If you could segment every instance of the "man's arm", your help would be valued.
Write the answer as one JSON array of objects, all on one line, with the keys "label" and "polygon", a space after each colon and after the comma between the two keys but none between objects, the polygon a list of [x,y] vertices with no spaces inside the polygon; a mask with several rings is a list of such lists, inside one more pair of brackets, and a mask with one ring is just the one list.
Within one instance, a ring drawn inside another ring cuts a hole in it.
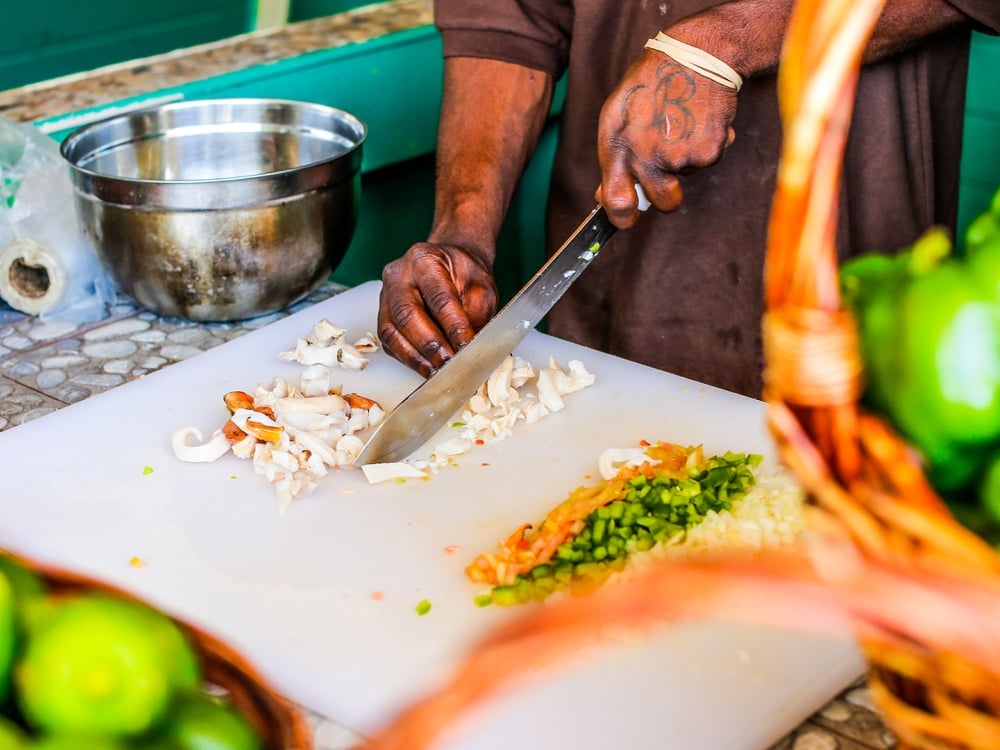
[{"label": "man's arm", "polygon": [[[778,66],[782,43],[793,5],[789,0],[736,0],[684,19],[666,31],[669,35],[705,50],[727,62],[745,78],[763,73],[774,72]],[[887,0],[864,54],[863,63],[870,63],[901,52],[914,46],[930,35],[969,23],[969,18],[946,0]]]},{"label": "man's arm", "polygon": [[517,183],[540,136],[551,104],[553,83],[549,76],[538,71],[508,63],[485,59],[449,58],[445,64],[443,99],[437,153],[436,207],[430,241],[458,245],[478,254],[492,263],[496,239]]},{"label": "man's arm", "polygon": [[497,308],[497,291],[492,269],[499,232],[518,181],[541,134],[552,100],[553,82],[549,75],[526,67],[492,60],[456,57],[446,59],[442,107],[438,136],[435,214],[428,241],[415,244],[405,255],[384,267],[378,324],[379,336],[388,353],[427,376],[441,366],[491,318]]},{"label": "man's arm", "polygon": [[[663,212],[677,209],[682,201],[679,175],[716,163],[736,135],[732,128],[738,97],[737,93],[678,64],[668,56],[654,50],[645,50],[629,69],[602,109],[599,142],[602,183],[597,195],[619,227],[631,226],[638,218],[637,202],[633,184],[638,181],[654,205]],[[777,70],[783,39],[793,6],[792,0],[735,0],[688,17],[664,30],[667,35],[710,53],[735,69],[744,79]],[[969,18],[946,0],[888,0],[863,57],[866,64],[903,51],[934,34],[971,22]]]}]

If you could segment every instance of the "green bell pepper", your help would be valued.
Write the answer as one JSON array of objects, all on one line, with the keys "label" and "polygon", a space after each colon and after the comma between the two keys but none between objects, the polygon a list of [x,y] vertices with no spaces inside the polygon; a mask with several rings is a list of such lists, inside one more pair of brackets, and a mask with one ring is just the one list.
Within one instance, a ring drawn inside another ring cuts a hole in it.
[{"label": "green bell pepper", "polygon": [[[864,255],[845,264],[841,272],[845,305],[856,314],[867,379],[864,401],[882,414],[922,453],[930,479],[942,492],[968,486],[980,471],[994,444],[1000,442],[1000,299],[994,291],[1000,287],[1000,274],[988,279],[986,269],[995,262],[1000,270],[1000,241],[994,259],[983,254],[980,267],[950,257],[951,243],[943,230],[931,230],[911,248],[885,263]],[[993,244],[984,237],[977,252]]]},{"label": "green bell pepper", "polygon": [[965,238],[965,246],[968,253],[972,254],[978,249],[997,242],[1000,238],[1000,189],[994,195],[990,205],[982,214],[975,218],[966,231]]}]

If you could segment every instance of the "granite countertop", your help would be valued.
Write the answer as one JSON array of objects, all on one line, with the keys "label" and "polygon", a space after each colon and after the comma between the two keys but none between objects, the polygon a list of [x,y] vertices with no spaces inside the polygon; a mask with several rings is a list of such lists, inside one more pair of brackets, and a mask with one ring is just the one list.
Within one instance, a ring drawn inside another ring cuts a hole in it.
[{"label": "granite countertop", "polygon": [[[121,295],[103,321],[81,325],[40,320],[0,306],[0,430],[16,429],[18,425],[207,350],[337,293],[342,287],[328,282],[289,310],[238,323],[203,324],[155,315],[136,306],[131,300]],[[16,122],[29,122],[87,108],[318,49],[360,41],[391,32],[429,23],[432,19],[432,0],[396,0],[340,14],[105,68],[0,93],[0,114]],[[844,691],[775,746],[772,750],[884,750],[897,744],[871,705],[868,688],[860,681]],[[343,750],[356,745],[359,738],[330,719],[308,713],[316,732],[317,750]]]},{"label": "granite countertop", "polygon": [[388,33],[428,24],[432,21],[432,0],[394,0],[364,7],[352,11],[234,37],[230,39],[30,85],[0,93],[0,115],[16,122],[29,122],[100,105],[256,65],[273,62],[319,49],[336,47],[373,38]]}]

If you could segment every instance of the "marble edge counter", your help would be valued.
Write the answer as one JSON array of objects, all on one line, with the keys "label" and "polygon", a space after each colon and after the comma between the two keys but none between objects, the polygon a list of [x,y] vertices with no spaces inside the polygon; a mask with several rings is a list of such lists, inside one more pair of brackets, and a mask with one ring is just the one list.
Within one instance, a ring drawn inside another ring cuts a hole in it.
[{"label": "marble edge counter", "polygon": [[113,102],[166,88],[296,56],[317,50],[365,41],[385,34],[430,24],[433,18],[432,0],[388,0],[346,12],[237,36],[211,43],[183,49],[151,57],[138,59],[0,92],[0,115],[17,123],[31,122]]}]

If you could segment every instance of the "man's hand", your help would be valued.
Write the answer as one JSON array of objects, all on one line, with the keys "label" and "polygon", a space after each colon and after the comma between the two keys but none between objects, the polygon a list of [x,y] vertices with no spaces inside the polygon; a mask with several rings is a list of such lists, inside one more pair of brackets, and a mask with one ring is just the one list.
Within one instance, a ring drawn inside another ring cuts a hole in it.
[{"label": "man's hand", "polygon": [[378,320],[378,335],[386,351],[392,356],[427,377],[444,364],[488,322],[496,310],[498,302],[497,286],[488,262],[456,246],[418,242],[400,258],[388,264],[383,271]]},{"label": "man's hand", "polygon": [[716,163],[736,137],[732,125],[736,112],[737,96],[734,90],[702,76],[659,52],[647,49],[631,66],[603,106],[599,124],[598,153],[603,181],[597,192],[597,200],[603,204],[613,223],[620,228],[631,227],[639,217],[634,183],[639,182],[653,206],[664,212],[674,211],[681,205],[682,193],[678,176]]}]

